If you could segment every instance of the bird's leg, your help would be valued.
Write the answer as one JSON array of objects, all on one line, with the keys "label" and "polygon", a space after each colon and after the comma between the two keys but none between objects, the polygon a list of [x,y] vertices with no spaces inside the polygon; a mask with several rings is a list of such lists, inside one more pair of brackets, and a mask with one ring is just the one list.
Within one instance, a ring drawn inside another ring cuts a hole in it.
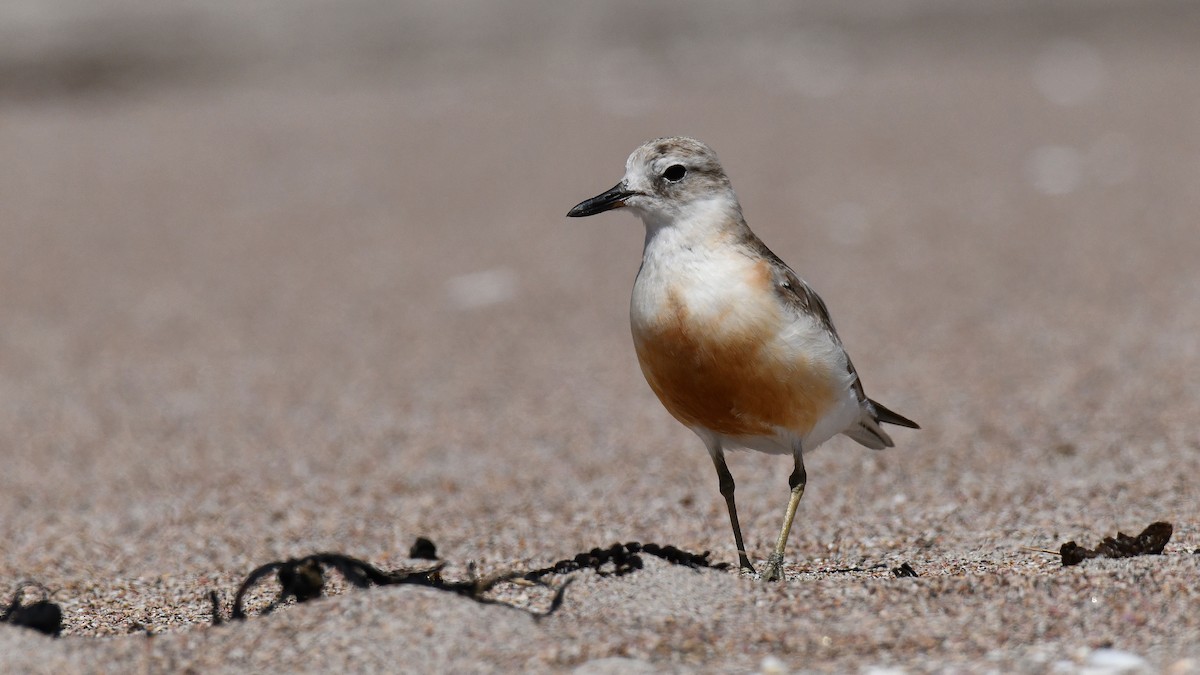
[{"label": "bird's leg", "polygon": [[794,469],[789,478],[791,493],[783,524],[774,550],[768,559],[767,566],[762,575],[763,581],[780,581],[784,579],[782,568],[785,548],[799,503],[804,493],[806,482],[806,474],[801,450],[798,445],[793,452],[794,460]]},{"label": "bird's leg", "polygon": [[720,492],[725,499],[739,557],[740,567],[751,572],[756,571],[749,560],[744,546],[734,497],[735,483],[726,463],[723,452],[718,448],[710,453],[718,475]]}]

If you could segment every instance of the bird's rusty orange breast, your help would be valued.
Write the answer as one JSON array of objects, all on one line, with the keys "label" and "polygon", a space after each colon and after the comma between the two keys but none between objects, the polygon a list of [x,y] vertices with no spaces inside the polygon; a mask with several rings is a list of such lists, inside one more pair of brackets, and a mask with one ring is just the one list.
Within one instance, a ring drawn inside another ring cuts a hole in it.
[{"label": "bird's rusty orange breast", "polygon": [[[688,311],[677,288],[669,288],[666,294],[666,301],[656,321],[634,328],[634,342],[640,366],[652,390],[675,418],[689,427],[702,427],[728,436],[752,436],[772,434],[782,427],[803,437],[836,402],[837,378],[829,369],[804,357],[780,341],[780,313],[758,312],[750,319],[744,314],[734,317],[739,307],[730,306],[710,317],[699,318]],[[749,281],[771,294],[770,278],[756,267]]]}]

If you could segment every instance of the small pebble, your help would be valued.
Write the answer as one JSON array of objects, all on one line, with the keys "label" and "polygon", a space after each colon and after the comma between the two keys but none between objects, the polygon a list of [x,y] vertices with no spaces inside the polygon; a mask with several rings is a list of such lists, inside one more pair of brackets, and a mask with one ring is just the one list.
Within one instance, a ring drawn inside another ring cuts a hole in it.
[{"label": "small pebble", "polygon": [[779,658],[773,655],[769,655],[764,657],[760,665],[759,672],[762,675],[785,675],[789,672],[786,663]]},{"label": "small pebble", "polygon": [[1115,675],[1129,673],[1149,672],[1150,668],[1146,660],[1135,654],[1120,650],[1107,648],[1093,650],[1086,658],[1082,672],[1091,675]]}]

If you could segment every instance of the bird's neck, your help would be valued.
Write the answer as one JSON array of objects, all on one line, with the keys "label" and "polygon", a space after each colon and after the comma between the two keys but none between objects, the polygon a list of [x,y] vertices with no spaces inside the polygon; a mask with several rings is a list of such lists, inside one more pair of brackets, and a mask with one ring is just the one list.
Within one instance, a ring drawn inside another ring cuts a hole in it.
[{"label": "bird's neck", "polygon": [[667,212],[651,212],[640,214],[645,227],[644,255],[649,255],[656,249],[667,247],[672,249],[708,246],[730,235],[739,235],[749,231],[736,198],[722,197],[695,201]]}]

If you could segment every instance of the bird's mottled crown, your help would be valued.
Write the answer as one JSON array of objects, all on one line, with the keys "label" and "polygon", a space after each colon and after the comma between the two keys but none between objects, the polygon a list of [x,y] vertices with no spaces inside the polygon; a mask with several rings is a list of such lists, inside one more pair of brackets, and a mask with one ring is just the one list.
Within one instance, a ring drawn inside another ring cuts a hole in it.
[{"label": "bird's mottled crown", "polygon": [[[666,137],[648,141],[634,151],[627,160],[625,179],[630,183],[629,187],[650,194],[674,195],[678,197],[690,192],[701,194],[711,193],[713,188],[729,189],[729,181],[714,151],[707,145],[695,139],[686,137]],[[668,172],[674,167],[683,167],[682,174]]]}]

